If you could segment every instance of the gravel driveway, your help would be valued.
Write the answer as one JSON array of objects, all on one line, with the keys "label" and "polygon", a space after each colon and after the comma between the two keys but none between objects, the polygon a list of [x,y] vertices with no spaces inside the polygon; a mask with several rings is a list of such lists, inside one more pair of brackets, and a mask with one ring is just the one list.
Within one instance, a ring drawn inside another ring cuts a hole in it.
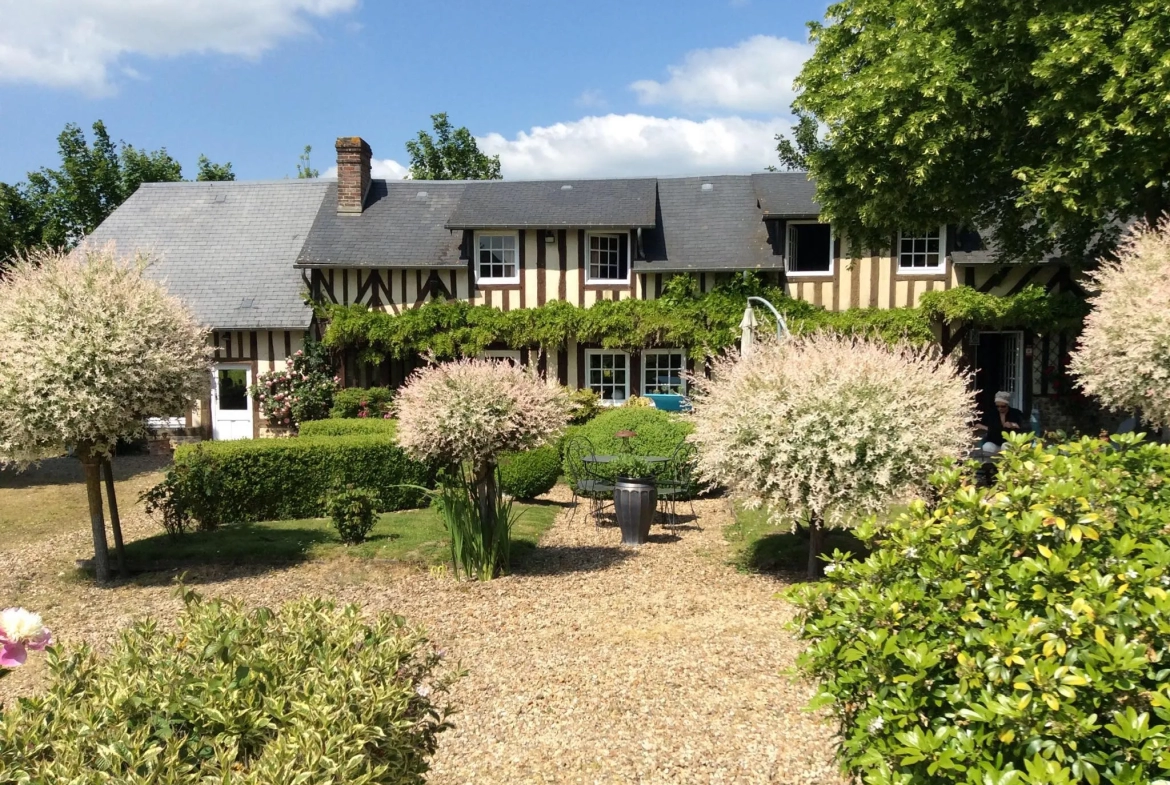
[{"label": "gravel driveway", "polygon": [[[619,548],[619,531],[562,514],[520,574],[481,584],[384,564],[337,559],[277,570],[233,570],[188,576],[203,593],[240,595],[257,604],[276,604],[303,594],[321,594],[399,613],[429,629],[433,641],[469,671],[455,688],[456,728],[442,735],[429,783],[841,783],[832,756],[832,729],[803,711],[813,688],[785,674],[800,647],[785,628],[793,609],[775,595],[784,585],[769,577],[741,574],[728,564],[729,549],[721,530],[729,521],[724,500],[698,502],[700,530],[691,528],[669,534],[656,527],[653,542],[636,550]],[[80,582],[63,590],[56,573],[67,560],[87,554],[84,530],[30,550],[0,552],[0,605],[15,601],[42,612],[62,640],[104,643],[134,616],[147,612],[165,619],[179,610],[170,585],[126,585],[102,590]],[[44,674],[41,663],[32,663],[0,682],[0,700],[35,689]],[[131,513],[125,526],[130,537],[156,533],[154,526]]]}]

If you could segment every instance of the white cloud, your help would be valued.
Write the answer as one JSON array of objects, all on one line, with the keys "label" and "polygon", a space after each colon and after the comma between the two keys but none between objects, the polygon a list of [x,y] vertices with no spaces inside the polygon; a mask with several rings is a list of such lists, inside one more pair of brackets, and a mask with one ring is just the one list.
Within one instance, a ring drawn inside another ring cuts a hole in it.
[{"label": "white cloud", "polygon": [[685,56],[683,64],[668,67],[669,79],[665,81],[640,80],[629,85],[643,104],[661,104],[692,109],[720,109],[733,111],[788,114],[790,105],[795,95],[792,84],[804,62],[813,52],[812,45],[759,34],[732,47],[695,50]]},{"label": "white cloud", "polygon": [[311,32],[311,20],[350,11],[357,6],[359,0],[0,0],[0,82],[31,83],[51,87],[80,89],[91,94],[105,94],[115,90],[111,73],[129,73],[121,61],[127,54],[158,58],[208,52],[254,59],[286,38]]},{"label": "white cloud", "polygon": [[[400,180],[408,177],[409,167],[403,165],[392,159],[380,159],[372,158],[371,163],[371,177],[375,179]],[[337,179],[337,165],[332,165],[323,171],[320,176],[324,179]]]},{"label": "white cloud", "polygon": [[486,154],[500,154],[503,176],[509,179],[706,174],[762,171],[765,166],[776,162],[774,136],[790,126],[789,121],[780,118],[761,120],[725,117],[697,121],[683,118],[662,118],[636,114],[610,114],[534,128],[509,140],[496,132],[477,139],[479,146]]},{"label": "white cloud", "polygon": [[588,109],[603,110],[609,106],[602,90],[591,88],[585,90],[579,95],[575,101],[577,105]]}]

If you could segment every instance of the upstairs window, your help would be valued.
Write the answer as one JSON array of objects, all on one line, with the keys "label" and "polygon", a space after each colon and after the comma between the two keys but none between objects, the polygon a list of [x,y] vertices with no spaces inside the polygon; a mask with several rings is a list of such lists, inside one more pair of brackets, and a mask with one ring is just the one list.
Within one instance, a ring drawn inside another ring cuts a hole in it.
[{"label": "upstairs window", "polygon": [[517,236],[512,233],[482,233],[477,235],[477,280],[481,283],[519,283],[519,273],[517,261]]},{"label": "upstairs window", "polygon": [[788,221],[787,226],[787,245],[785,261],[786,270],[789,274],[806,275],[831,275],[833,271],[833,239],[830,225],[814,221]]},{"label": "upstairs window", "polygon": [[587,283],[628,283],[629,277],[628,235],[616,233],[596,234],[587,234],[588,267]]},{"label": "upstairs window", "polygon": [[945,228],[941,228],[924,233],[913,233],[903,232],[899,234],[898,265],[899,272],[912,273],[940,273],[945,271]]}]

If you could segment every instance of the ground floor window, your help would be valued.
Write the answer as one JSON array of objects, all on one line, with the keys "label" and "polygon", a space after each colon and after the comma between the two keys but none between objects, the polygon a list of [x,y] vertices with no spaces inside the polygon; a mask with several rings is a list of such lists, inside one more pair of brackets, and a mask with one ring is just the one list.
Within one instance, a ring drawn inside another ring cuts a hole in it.
[{"label": "ground floor window", "polygon": [[618,351],[606,351],[592,350],[586,352],[586,387],[598,393],[604,403],[619,404],[625,401],[629,396],[629,380],[628,376],[629,360],[627,353]]},{"label": "ground floor window", "polygon": [[686,369],[686,355],[682,350],[663,349],[643,351],[643,376],[642,393],[647,394],[685,394],[686,388],[684,376]]}]

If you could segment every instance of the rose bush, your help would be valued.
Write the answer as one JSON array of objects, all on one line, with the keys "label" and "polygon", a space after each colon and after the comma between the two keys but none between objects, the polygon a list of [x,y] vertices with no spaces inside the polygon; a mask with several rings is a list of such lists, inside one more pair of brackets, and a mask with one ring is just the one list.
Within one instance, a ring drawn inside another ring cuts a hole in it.
[{"label": "rose bush", "polygon": [[249,391],[271,426],[297,428],[301,422],[324,419],[329,416],[340,378],[334,376],[327,351],[321,343],[309,341],[303,350],[298,350],[284,361],[286,367],[261,374]]}]

